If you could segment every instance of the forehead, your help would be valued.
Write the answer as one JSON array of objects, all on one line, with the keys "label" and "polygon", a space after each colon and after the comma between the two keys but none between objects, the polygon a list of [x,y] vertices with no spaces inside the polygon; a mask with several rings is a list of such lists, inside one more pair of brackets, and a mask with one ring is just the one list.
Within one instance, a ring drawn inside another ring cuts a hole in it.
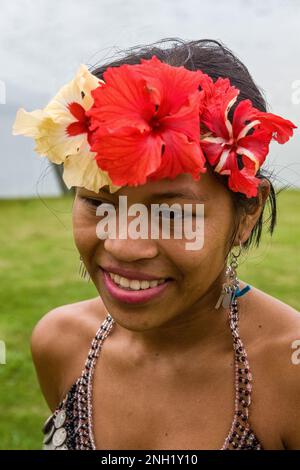
[{"label": "forehead", "polygon": [[224,197],[224,193],[229,192],[214,177],[209,170],[205,173],[200,175],[200,179],[196,182],[190,174],[183,174],[179,175],[174,179],[162,179],[134,187],[124,186],[114,193],[110,193],[108,185],[103,187],[96,193],[83,188],[78,188],[79,194],[91,197],[97,197],[106,196],[112,199],[122,195],[125,195],[133,201],[145,201],[155,199],[166,199],[170,198],[187,199],[202,202],[206,202],[219,197]]}]

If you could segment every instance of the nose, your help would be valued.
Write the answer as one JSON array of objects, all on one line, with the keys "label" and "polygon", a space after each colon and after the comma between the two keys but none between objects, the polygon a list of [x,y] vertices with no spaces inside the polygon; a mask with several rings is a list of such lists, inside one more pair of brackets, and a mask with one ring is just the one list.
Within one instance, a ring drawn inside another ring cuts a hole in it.
[{"label": "nose", "polygon": [[113,257],[118,260],[126,262],[131,262],[143,259],[150,259],[155,258],[158,254],[159,250],[157,244],[154,240],[148,239],[134,239],[130,238],[122,239],[118,238],[114,239],[107,238],[104,242],[104,249]]}]

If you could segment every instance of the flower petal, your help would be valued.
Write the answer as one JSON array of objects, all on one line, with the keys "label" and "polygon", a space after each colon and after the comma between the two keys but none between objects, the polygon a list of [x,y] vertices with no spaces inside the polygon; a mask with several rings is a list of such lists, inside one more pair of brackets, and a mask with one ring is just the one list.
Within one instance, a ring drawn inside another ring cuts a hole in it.
[{"label": "flower petal", "polygon": [[64,167],[63,178],[65,183],[69,189],[74,186],[83,187],[91,191],[98,192],[101,187],[108,185],[111,193],[116,192],[120,187],[112,185],[112,183],[107,173],[99,168],[94,158],[95,155],[90,152],[73,155],[69,155],[64,162]]},{"label": "flower petal", "polygon": [[[255,117],[255,108],[253,108],[252,103],[248,98],[239,102],[234,112],[233,117],[233,134],[236,139],[238,139],[245,136],[240,134],[245,131],[246,126],[248,131],[255,126],[259,124],[259,121]],[[252,122],[252,126],[248,126],[248,122]]]},{"label": "flower petal", "polygon": [[239,139],[238,144],[237,153],[241,155],[247,155],[251,160],[253,155],[257,163],[257,169],[263,164],[269,151],[269,146],[272,135],[271,133],[264,130],[257,128],[252,134],[242,138],[243,139]]},{"label": "flower petal", "polygon": [[45,156],[54,163],[62,163],[68,155],[80,152],[83,146],[87,145],[87,139],[86,134],[77,135],[71,138],[66,133],[64,127],[56,123],[50,118],[45,118],[39,128],[39,135],[36,139],[36,144],[35,151],[40,154]]},{"label": "flower petal", "polygon": [[57,122],[61,122],[66,125],[74,121],[74,115],[70,112],[69,105],[72,103],[79,103],[85,110],[89,109],[93,102],[93,99],[91,94],[94,89],[101,85],[101,83],[98,78],[91,74],[84,65],[81,65],[76,74],[75,78],[61,88],[58,92],[45,108],[45,112]]},{"label": "flower petal", "polygon": [[293,134],[293,129],[298,127],[290,121],[283,118],[279,116],[274,114],[257,111],[255,117],[260,120],[261,124],[260,127],[265,130],[273,133],[273,137],[278,143],[282,144],[286,143]]},{"label": "flower petal", "polygon": [[158,168],[161,162],[161,158],[163,143],[162,138],[158,135],[153,135],[150,133],[141,133],[137,131],[131,131],[124,135],[114,134],[103,134],[93,145],[91,149],[97,153],[96,158],[97,163],[100,168],[108,172],[113,184],[122,186],[125,185],[134,186],[146,183],[147,176]]},{"label": "flower petal", "polygon": [[259,178],[255,177],[255,166],[253,162],[250,163],[241,170],[238,168],[237,157],[235,151],[231,151],[228,157],[227,163],[227,167],[230,168],[230,173],[228,179],[228,185],[229,189],[235,192],[239,192],[245,194],[248,198],[257,196],[258,188],[260,182]]},{"label": "flower petal", "polygon": [[155,55],[150,60],[144,59],[141,60],[141,64],[135,66],[137,70],[141,72],[142,76],[146,79],[148,83],[153,84],[159,91],[160,101],[157,116],[158,119],[167,115],[177,113],[181,107],[185,104],[188,97],[198,91],[199,95],[199,88],[205,80],[208,80],[208,76],[199,70],[195,71],[188,70],[183,66],[174,67],[159,60]]},{"label": "flower petal", "polygon": [[58,164],[63,162],[66,156],[78,152],[86,140],[86,135],[80,135],[73,138],[67,137],[63,126],[55,122],[42,111],[38,110],[31,112],[27,112],[23,109],[20,109],[17,114],[15,122],[13,126],[13,134],[18,135],[19,134],[35,138],[35,150],[39,155],[47,157],[51,161]]},{"label": "flower petal", "polygon": [[103,85],[104,81],[100,79],[90,72],[84,64],[81,64],[76,75],[75,79],[78,84],[78,87],[84,95],[82,99],[82,105],[86,111],[92,106],[93,102],[92,91],[98,87]]},{"label": "flower petal", "polygon": [[105,84],[92,92],[94,103],[87,114],[91,119],[91,130],[96,130],[99,126],[104,125],[114,130],[127,125],[135,127],[141,131],[149,130],[147,121],[155,112],[155,105],[152,101],[151,95],[156,92],[147,88],[146,83],[144,78],[134,70],[134,68],[127,65],[123,65],[117,68],[110,67],[104,72]]},{"label": "flower petal", "polygon": [[200,137],[200,123],[199,110],[200,96],[199,91],[188,97],[186,103],[174,114],[168,115],[160,120],[162,127],[173,131],[180,132],[189,138],[190,140],[199,141]]},{"label": "flower petal", "polygon": [[228,113],[235,102],[240,91],[230,84],[229,79],[218,78],[213,87],[209,88],[205,97],[201,115],[201,122],[216,136],[222,137],[227,140],[232,137],[232,126],[228,118]]},{"label": "flower petal", "polygon": [[201,147],[206,157],[210,164],[211,165],[213,166],[218,165],[217,164],[224,149],[223,145],[219,143],[216,143],[204,140],[201,140],[200,143],[201,143]]},{"label": "flower petal", "polygon": [[157,180],[163,178],[174,178],[181,173],[190,173],[194,178],[198,180],[200,176],[200,173],[206,173],[205,160],[199,143],[189,140],[184,134],[174,131],[169,130],[161,135],[165,145],[165,149],[161,160],[161,164],[157,170],[149,176],[149,180]]},{"label": "flower petal", "polygon": [[12,130],[13,135],[22,135],[35,138],[39,136],[39,127],[45,116],[44,111],[42,110],[37,110],[30,112],[25,111],[23,108],[20,108],[17,113],[15,121],[13,125],[13,132]]}]

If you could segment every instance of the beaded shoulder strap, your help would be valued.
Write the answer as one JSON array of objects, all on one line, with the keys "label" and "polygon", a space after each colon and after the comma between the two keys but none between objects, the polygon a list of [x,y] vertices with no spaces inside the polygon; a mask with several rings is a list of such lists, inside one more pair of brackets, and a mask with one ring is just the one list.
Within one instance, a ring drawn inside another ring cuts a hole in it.
[{"label": "beaded shoulder strap", "polygon": [[91,396],[92,376],[96,360],[103,342],[108,335],[114,321],[108,313],[94,337],[83,369],[81,375],[72,386],[61,401],[52,415],[48,417],[43,426],[42,430],[44,435],[43,444],[43,449],[48,450],[87,449],[92,449],[94,445],[93,437],[89,435],[89,429],[92,429]]},{"label": "beaded shoulder strap", "polygon": [[114,321],[110,314],[108,314],[98,330],[92,342],[90,350],[83,370],[78,382],[76,394],[76,403],[78,423],[76,431],[76,449],[83,450],[95,450],[95,445],[93,433],[92,397],[92,389],[94,368],[103,343],[105,339],[109,334],[114,324]]},{"label": "beaded shoulder strap", "polygon": [[[235,370],[235,412],[230,431],[223,445],[222,450],[237,449],[260,449],[261,447],[255,435],[251,429],[248,421],[249,417],[249,408],[251,403],[252,381],[252,376],[246,351],[240,336],[239,329],[239,316],[237,300],[238,294],[233,299],[229,313],[229,323],[233,339]],[[250,289],[245,288],[245,292]]]}]

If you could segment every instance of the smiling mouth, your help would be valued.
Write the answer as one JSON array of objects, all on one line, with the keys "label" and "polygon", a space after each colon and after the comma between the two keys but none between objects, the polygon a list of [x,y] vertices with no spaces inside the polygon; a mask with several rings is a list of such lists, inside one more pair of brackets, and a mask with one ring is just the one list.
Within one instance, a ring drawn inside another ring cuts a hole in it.
[{"label": "smiling mouth", "polygon": [[170,278],[161,278],[154,280],[149,281],[147,280],[130,279],[111,272],[107,272],[112,280],[118,287],[128,291],[132,291],[147,290],[158,286],[170,280]]},{"label": "smiling mouth", "polygon": [[[129,278],[128,278],[117,273],[106,270],[101,267],[101,272],[102,270],[104,284],[109,294],[118,301],[130,304],[143,303],[147,302],[162,294],[168,287],[173,279],[171,278],[158,278],[142,279],[133,279],[133,273],[128,273]],[[141,277],[150,277],[149,275],[143,274],[141,272]],[[136,274],[138,278],[138,273],[136,273]]]}]

